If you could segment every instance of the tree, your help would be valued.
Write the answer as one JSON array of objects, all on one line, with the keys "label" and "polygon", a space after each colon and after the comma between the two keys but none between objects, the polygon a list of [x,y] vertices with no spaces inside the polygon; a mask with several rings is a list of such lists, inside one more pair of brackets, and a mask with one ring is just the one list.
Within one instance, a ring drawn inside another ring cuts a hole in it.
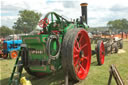
[{"label": "tree", "polygon": [[19,34],[23,33],[23,31],[16,29],[14,31],[15,34]]},{"label": "tree", "polygon": [[3,27],[0,27],[0,36],[5,37],[14,33],[14,30],[11,29],[5,26],[1,26]]},{"label": "tree", "polygon": [[111,21],[110,20],[107,24],[107,26],[108,26],[110,30],[115,31],[119,30],[122,31],[128,30],[128,21],[125,19],[119,19]]},{"label": "tree", "polygon": [[18,30],[19,30],[19,32],[29,33],[30,32],[35,29],[39,20],[41,16],[41,14],[30,10],[22,10],[24,11],[19,11],[20,18],[19,16],[18,20],[14,23],[13,29]]}]

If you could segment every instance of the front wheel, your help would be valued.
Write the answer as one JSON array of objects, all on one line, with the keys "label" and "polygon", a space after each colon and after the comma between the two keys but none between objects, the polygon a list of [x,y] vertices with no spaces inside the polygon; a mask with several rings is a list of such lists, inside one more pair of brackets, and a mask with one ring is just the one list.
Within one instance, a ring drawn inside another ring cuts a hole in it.
[{"label": "front wheel", "polygon": [[105,50],[104,46],[103,41],[98,41],[97,44],[97,49],[96,47],[97,55],[97,59],[98,65],[100,65],[104,64],[105,51]]}]

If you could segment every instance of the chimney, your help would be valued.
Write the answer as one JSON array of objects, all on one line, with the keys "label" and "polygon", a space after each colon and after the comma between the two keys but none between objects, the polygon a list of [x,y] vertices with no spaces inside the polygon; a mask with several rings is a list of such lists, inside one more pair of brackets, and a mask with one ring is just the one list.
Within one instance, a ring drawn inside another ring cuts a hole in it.
[{"label": "chimney", "polygon": [[89,4],[85,3],[81,3],[80,5],[81,7],[82,17],[81,17],[83,22],[86,22],[87,25],[87,5]]}]

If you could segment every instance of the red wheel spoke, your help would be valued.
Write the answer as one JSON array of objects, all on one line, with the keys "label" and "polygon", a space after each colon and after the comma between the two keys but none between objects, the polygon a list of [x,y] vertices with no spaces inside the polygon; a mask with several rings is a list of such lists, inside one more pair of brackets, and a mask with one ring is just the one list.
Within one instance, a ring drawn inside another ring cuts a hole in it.
[{"label": "red wheel spoke", "polygon": [[84,44],[81,48],[80,46],[80,50],[81,50],[87,46],[89,44]]},{"label": "red wheel spoke", "polygon": [[79,59],[77,59],[74,65],[76,65],[74,66],[78,65],[79,61]]},{"label": "red wheel spoke", "polygon": [[75,46],[74,48],[76,53],[80,52],[79,51]]},{"label": "red wheel spoke", "polygon": [[82,35],[80,38],[79,42],[81,42],[84,36]]},{"label": "red wheel spoke", "polygon": [[77,39],[76,41],[76,45],[79,50],[79,43]]},{"label": "red wheel spoke", "polygon": [[76,72],[77,70],[77,74],[80,70],[80,66],[78,65],[77,65],[78,66]]},{"label": "red wheel spoke", "polygon": [[79,52],[80,51],[79,48],[79,44],[76,39],[75,45],[77,46],[74,46],[75,50],[75,51]]},{"label": "red wheel spoke", "polygon": [[77,54],[73,56],[75,57],[73,58],[79,58],[79,55]]},{"label": "red wheel spoke", "polygon": [[89,59],[87,57],[82,57],[80,60],[82,63],[84,59],[85,60],[87,61]]},{"label": "red wheel spoke", "polygon": [[83,57],[84,60],[88,60],[88,58],[87,57]]},{"label": "red wheel spoke", "polygon": [[80,64],[79,64],[82,70],[85,72],[85,71],[84,67]]}]

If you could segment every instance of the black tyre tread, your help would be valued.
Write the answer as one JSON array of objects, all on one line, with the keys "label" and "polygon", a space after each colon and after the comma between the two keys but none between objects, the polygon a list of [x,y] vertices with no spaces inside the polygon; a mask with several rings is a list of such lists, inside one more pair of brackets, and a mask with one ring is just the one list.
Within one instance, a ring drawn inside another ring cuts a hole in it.
[{"label": "black tyre tread", "polygon": [[[70,36],[74,29],[69,29],[71,30],[68,30],[64,36],[62,44],[61,52],[62,60],[61,58],[63,70],[65,74],[66,74],[66,73],[69,69],[69,67],[67,63],[68,59],[69,58],[65,58],[68,56],[67,53],[67,45],[69,41]],[[69,75],[71,76],[70,73]],[[68,73],[69,73],[69,72],[68,71]]]},{"label": "black tyre tread", "polygon": [[[67,44],[67,56],[69,56],[68,58],[67,60],[69,69],[69,72],[72,77],[72,79],[76,81],[80,81],[80,79],[75,75],[75,71],[73,67],[73,58],[71,57],[70,56],[74,55],[72,54],[73,52],[73,50],[72,50],[74,46],[74,41],[77,34],[81,29],[77,28],[79,29],[75,29],[73,33],[70,35],[69,42]],[[71,62],[71,60],[72,60],[72,61]]]}]

